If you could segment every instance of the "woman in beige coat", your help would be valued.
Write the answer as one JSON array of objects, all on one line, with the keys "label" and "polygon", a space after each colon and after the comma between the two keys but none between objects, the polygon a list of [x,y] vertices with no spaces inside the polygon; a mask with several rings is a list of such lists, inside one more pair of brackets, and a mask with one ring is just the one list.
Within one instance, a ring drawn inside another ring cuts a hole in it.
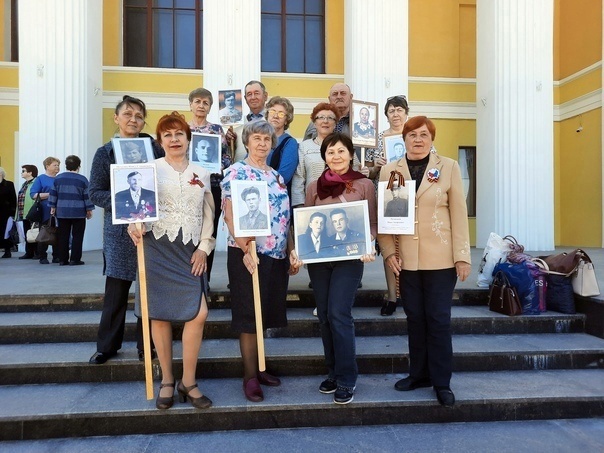
[{"label": "woman in beige coat", "polygon": [[379,180],[386,181],[402,178],[416,180],[415,217],[415,230],[413,235],[399,235],[399,256],[395,254],[394,236],[383,234],[377,236],[387,264],[400,279],[400,291],[408,323],[410,367],[409,376],[397,382],[394,387],[402,392],[422,387],[433,386],[439,402],[445,406],[454,406],[455,399],[450,387],[452,368],[452,348],[450,323],[452,296],[457,278],[464,282],[470,272],[470,253],[467,211],[459,166],[455,160],[440,156],[431,150],[436,131],[434,123],[425,116],[417,116],[408,120],[403,130],[406,149],[406,157],[382,167]]}]

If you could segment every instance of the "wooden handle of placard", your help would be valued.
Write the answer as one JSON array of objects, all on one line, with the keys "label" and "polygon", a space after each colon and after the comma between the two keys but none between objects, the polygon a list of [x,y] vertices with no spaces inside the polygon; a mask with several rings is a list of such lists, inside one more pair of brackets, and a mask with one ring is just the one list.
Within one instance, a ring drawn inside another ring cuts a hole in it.
[{"label": "wooden handle of placard", "polygon": [[360,156],[361,154],[360,165],[362,169],[365,165],[365,147],[361,147],[361,149]]},{"label": "wooden handle of placard", "polygon": [[[266,371],[265,356],[262,315],[261,300],[258,270],[257,268],[252,275],[254,302],[256,328],[258,355],[259,371],[261,372]],[[255,239],[249,243],[249,248],[250,254],[255,263],[257,261],[256,244]]]},{"label": "wooden handle of placard", "polygon": [[152,365],[148,308],[147,299],[146,276],[146,269],[144,257],[144,252],[142,234],[142,224],[138,221],[135,225],[141,235],[141,239],[137,246],[137,251],[140,291],[140,299],[142,320],[143,332],[144,356],[145,379],[146,387],[146,395],[148,401],[154,398],[153,384]]}]

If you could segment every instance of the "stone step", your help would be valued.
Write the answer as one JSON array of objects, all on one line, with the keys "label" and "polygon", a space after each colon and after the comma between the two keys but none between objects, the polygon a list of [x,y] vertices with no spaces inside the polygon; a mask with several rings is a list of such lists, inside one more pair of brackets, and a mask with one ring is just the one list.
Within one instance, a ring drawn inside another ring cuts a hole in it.
[{"label": "stone step", "polygon": [[[457,335],[453,336],[453,371],[521,370],[534,369],[571,369],[604,367],[604,340],[582,333],[562,334]],[[90,365],[87,360],[95,350],[95,343],[80,342],[76,343],[57,343],[0,345],[0,385],[63,382],[108,382],[144,380],[143,364],[139,362],[134,343],[130,342],[124,344],[123,351],[104,365]],[[266,338],[265,343],[268,369],[280,376],[307,375],[319,375],[325,372],[322,343],[320,338]],[[368,374],[377,373],[400,373],[408,371],[408,345],[406,336],[368,336],[357,338],[356,347],[359,372]],[[234,339],[204,340],[199,361],[198,376],[203,378],[236,377],[242,375],[242,371],[238,340]],[[174,372],[178,375],[182,369],[182,350],[180,342],[174,342]],[[159,376],[160,371],[158,362],[153,364],[154,376]]]},{"label": "stone step", "polygon": [[[0,344],[68,342],[87,342],[96,341],[101,312],[95,311],[73,312],[44,312],[6,313],[0,315]],[[452,329],[454,334],[500,334],[523,333],[575,333],[584,331],[585,314],[567,315],[554,312],[547,312],[537,316],[526,316],[510,317],[489,311],[486,306],[453,306],[452,311]],[[402,308],[397,309],[393,316],[381,317],[377,307],[354,307],[353,312],[357,336],[366,336],[407,335],[406,317]],[[320,333],[318,321],[310,308],[289,308],[288,313],[288,327],[284,329],[272,329],[270,335],[274,337],[319,337]],[[236,338],[230,327],[231,312],[227,309],[211,309],[204,333],[205,339]],[[136,319],[132,311],[128,311],[125,335],[126,341],[133,341],[135,337]],[[182,325],[174,325],[174,339],[181,339]]]},{"label": "stone step", "polygon": [[424,388],[409,392],[398,392],[392,387],[401,374],[375,374],[359,376],[354,401],[345,407],[333,403],[332,396],[318,393],[321,376],[285,376],[280,387],[264,388],[265,400],[260,403],[250,403],[244,398],[240,378],[199,380],[200,389],[214,401],[213,408],[198,410],[176,401],[174,407],[166,411],[155,410],[154,400],[146,400],[144,382],[86,383],[0,386],[0,440],[38,439],[211,431],[340,426],[364,426],[385,424],[440,423],[598,417],[604,416],[604,369],[564,370],[461,372],[454,373],[451,385],[458,401],[453,408],[444,408],[437,403],[432,389]]},{"label": "stone step", "polygon": [[[37,312],[83,311],[100,311],[103,307],[103,294],[54,294],[0,295],[0,313]],[[460,289],[455,291],[452,300],[452,305],[487,305],[488,289]],[[356,292],[355,306],[381,307],[386,291],[385,289],[361,289]],[[309,289],[290,289],[287,298],[288,307],[294,308],[315,307],[313,292]],[[225,291],[214,291],[210,293],[209,308],[222,309],[230,308],[231,297],[229,290]],[[131,294],[130,310],[133,306],[133,294]]]}]

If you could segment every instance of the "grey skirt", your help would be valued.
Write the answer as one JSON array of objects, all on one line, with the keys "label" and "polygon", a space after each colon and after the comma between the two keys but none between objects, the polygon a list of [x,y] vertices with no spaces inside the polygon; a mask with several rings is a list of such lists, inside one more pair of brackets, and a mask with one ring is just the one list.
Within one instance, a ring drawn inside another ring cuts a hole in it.
[{"label": "grey skirt", "polygon": [[[156,239],[152,233],[145,234],[143,242],[145,258],[147,294],[147,299],[150,319],[166,321],[186,322],[195,318],[200,311],[202,294],[205,294],[207,300],[207,274],[197,277],[192,274],[190,260],[197,247],[191,241],[187,244],[182,244],[182,232],[180,232],[174,242],[170,242],[167,236]],[[141,317],[140,301],[140,279],[137,278],[136,289],[135,312],[136,316]]]}]

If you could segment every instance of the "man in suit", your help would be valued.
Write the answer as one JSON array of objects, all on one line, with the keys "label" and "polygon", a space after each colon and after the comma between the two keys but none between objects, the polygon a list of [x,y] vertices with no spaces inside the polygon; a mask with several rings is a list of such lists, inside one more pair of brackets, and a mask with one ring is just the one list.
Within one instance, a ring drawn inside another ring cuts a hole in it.
[{"label": "man in suit", "polygon": [[241,197],[245,202],[249,212],[239,218],[239,225],[241,229],[246,230],[267,229],[269,224],[267,216],[261,212],[259,208],[261,199],[259,189],[253,186],[247,188],[242,191]]},{"label": "man in suit", "polygon": [[319,212],[315,212],[310,216],[308,227],[305,233],[298,236],[298,243],[299,257],[301,260],[308,259],[321,258],[329,256],[330,243],[327,237],[325,228],[326,226],[327,219],[325,215]]},{"label": "man in suit", "polygon": [[116,217],[122,219],[129,219],[137,216],[142,218],[150,216],[156,212],[155,199],[155,195],[154,191],[148,190],[141,187],[142,176],[138,171],[134,171],[127,175],[127,180],[130,187],[115,194],[115,208]]},{"label": "man in suit", "polygon": [[389,162],[392,162],[397,161],[403,157],[405,150],[404,144],[402,143],[395,143],[393,148],[394,154],[390,159]]},{"label": "man in suit", "polygon": [[385,208],[384,217],[404,217],[408,216],[408,195],[402,193],[404,188],[396,184],[391,189],[393,199],[387,203]]},{"label": "man in suit", "polygon": [[222,124],[230,124],[240,122],[242,117],[242,112],[236,108],[236,95],[234,91],[227,91],[224,96],[225,107],[219,111],[219,117]]},{"label": "man in suit", "polygon": [[330,216],[331,221],[336,233],[328,238],[331,244],[335,256],[360,256],[366,253],[365,240],[364,235],[349,228],[349,220],[346,211],[341,208],[337,208],[331,211]]}]

